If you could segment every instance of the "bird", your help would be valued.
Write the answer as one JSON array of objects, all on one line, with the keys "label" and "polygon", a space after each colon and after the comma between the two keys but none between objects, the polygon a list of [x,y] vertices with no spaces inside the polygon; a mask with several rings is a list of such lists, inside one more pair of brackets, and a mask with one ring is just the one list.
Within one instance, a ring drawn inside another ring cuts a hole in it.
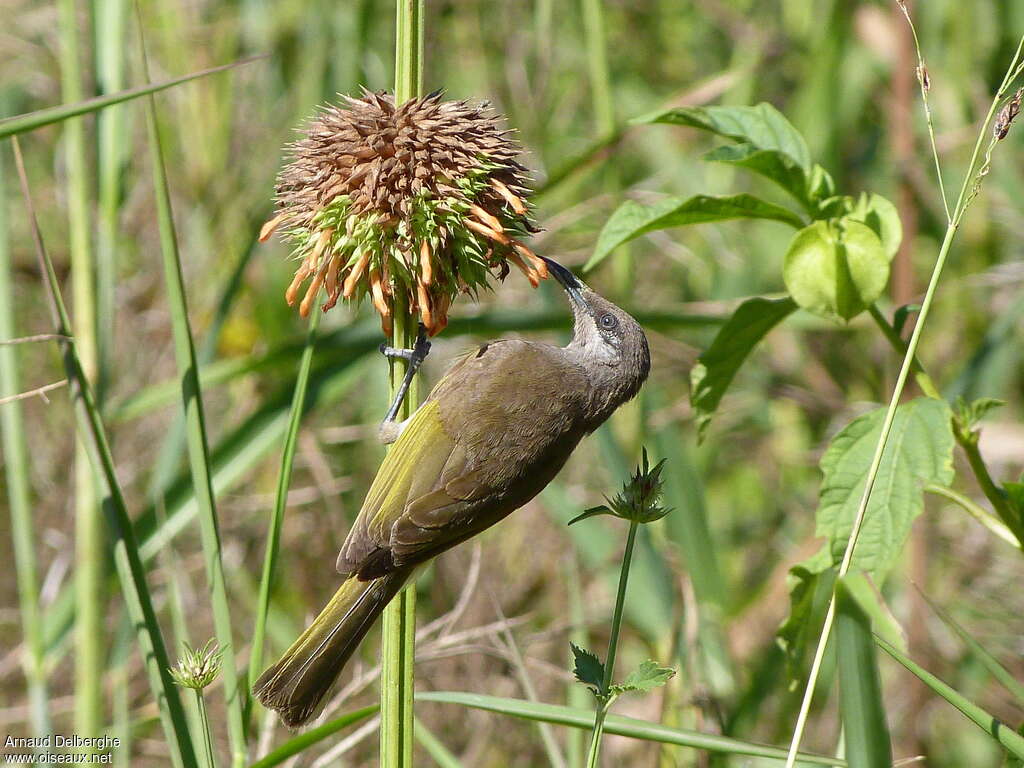
[{"label": "bird", "polygon": [[[422,564],[498,522],[539,494],[557,475],[581,440],[604,423],[619,406],[636,396],[650,372],[650,353],[644,330],[631,315],[591,289],[556,260],[542,257],[567,296],[573,312],[573,337],[565,347],[521,339],[499,339],[485,343],[456,360],[413,414],[400,424],[393,421],[405,388],[397,396],[380,431],[383,441],[392,442],[338,556],[336,566],[344,581],[326,606],[288,650],[253,685],[254,696],[291,728],[298,728],[315,716],[351,655],[387,605]],[[407,383],[429,349],[422,331],[415,350],[381,350],[410,359]]]}]

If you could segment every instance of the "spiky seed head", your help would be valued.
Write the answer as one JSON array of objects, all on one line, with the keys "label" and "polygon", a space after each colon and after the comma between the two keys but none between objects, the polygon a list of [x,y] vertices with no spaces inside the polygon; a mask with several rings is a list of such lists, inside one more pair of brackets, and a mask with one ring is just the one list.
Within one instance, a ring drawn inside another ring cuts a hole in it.
[{"label": "spiky seed head", "polygon": [[194,649],[188,643],[184,643],[184,650],[177,664],[169,670],[172,678],[178,685],[200,691],[207,687],[215,680],[221,666],[222,652],[214,640],[210,639],[201,649]]},{"label": "spiky seed head", "polygon": [[493,272],[504,278],[510,261],[523,271],[534,286],[547,275],[546,265],[518,239],[534,230],[526,201],[526,169],[516,161],[522,150],[486,104],[442,100],[440,91],[396,106],[391,94],[364,91],[362,98],[344,97],[344,106],[326,106],[289,148],[290,160],[280,172],[276,187],[277,213],[261,230],[262,241],[279,229],[292,244],[299,265],[285,298],[293,305],[306,281],[310,281],[300,305],[300,314],[307,315],[322,286],[326,291],[325,312],[343,298],[357,302],[368,297],[380,314],[387,334],[397,302],[414,309],[432,336],[446,325],[448,308],[459,291],[473,293],[486,286]]}]

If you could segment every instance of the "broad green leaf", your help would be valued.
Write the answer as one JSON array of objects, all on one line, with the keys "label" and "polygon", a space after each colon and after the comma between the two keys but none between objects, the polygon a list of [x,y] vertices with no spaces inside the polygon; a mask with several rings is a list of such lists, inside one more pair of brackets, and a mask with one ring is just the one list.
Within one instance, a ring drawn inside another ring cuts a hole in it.
[{"label": "broad green leaf", "polygon": [[743,302],[717,334],[710,347],[701,355],[691,371],[691,404],[697,416],[698,439],[702,439],[712,416],[738,370],[757,343],[773,328],[797,308],[792,298],[770,299],[757,297]]},{"label": "broad green leaf", "polygon": [[836,632],[835,636],[840,692],[840,706],[846,746],[846,757],[851,768],[891,768],[892,762],[891,742],[885,716],[875,648],[872,638],[870,618],[847,588],[843,579],[839,581],[836,591]]},{"label": "broad green leaf", "polygon": [[831,566],[826,550],[821,550],[812,558],[791,568],[787,580],[790,596],[790,614],[777,631],[777,640],[786,657],[787,669],[791,687],[795,686],[803,677],[801,667],[807,652],[817,640],[827,606],[831,597],[837,569]]},{"label": "broad green leaf", "polygon": [[787,288],[798,305],[815,314],[831,319],[848,320],[857,315],[882,294],[889,277],[889,259],[878,236],[866,225],[853,221],[834,222],[816,221],[795,235],[785,257],[783,276]]},{"label": "broad green leaf", "polygon": [[708,131],[732,140],[746,143],[757,149],[766,150],[776,150],[787,155],[808,175],[812,169],[809,149],[803,137],[775,107],[765,102],[754,106],[679,107],[661,111],[637,118],[634,123],[645,124],[656,123],[685,125]]},{"label": "broad green leaf", "polygon": [[85,114],[98,111],[113,105],[134,99],[200,78],[221,72],[265,58],[268,55],[259,55],[231,63],[199,71],[191,74],[114,93],[75,103],[60,105],[10,117],[0,121],[0,139],[34,130],[38,128]]},{"label": "broad green leaf", "polygon": [[[863,523],[851,566],[870,574],[875,583],[880,585],[900,554],[914,518],[923,510],[923,486],[932,483],[949,486],[954,474],[952,459],[954,440],[951,427],[951,410],[945,402],[929,398],[919,398],[898,407]],[[879,408],[856,419],[834,437],[820,462],[823,478],[817,515],[817,534],[826,538],[833,565],[841,561],[864,489],[867,471],[872,459],[886,410]]]},{"label": "broad green leaf", "polygon": [[644,662],[629,674],[620,684],[611,686],[612,693],[620,694],[626,692],[648,692],[667,683],[677,673],[674,668],[662,667],[652,660]]},{"label": "broad green leaf", "polygon": [[650,232],[680,226],[737,219],[763,219],[783,222],[797,228],[803,227],[803,222],[798,215],[785,208],[746,194],[719,196],[697,195],[689,198],[669,197],[649,206],[633,201],[625,201],[611,216],[601,231],[593,254],[584,267],[584,272],[590,271],[610,254],[616,247]]},{"label": "broad green leaf", "polygon": [[864,193],[859,198],[846,218],[863,223],[871,229],[879,238],[889,261],[895,256],[902,240],[902,226],[897,209],[894,204],[882,196],[874,193],[869,194]]},{"label": "broad green leaf", "polygon": [[1024,737],[1007,725],[914,662],[905,654],[881,638],[876,636],[875,641],[882,649],[935,692],[958,710],[1018,759],[1024,759]]},{"label": "broad green leaf", "polygon": [[595,654],[573,643],[569,643],[574,657],[574,667],[573,672],[578,681],[588,686],[596,696],[601,697],[607,694],[604,685],[604,677],[605,671],[604,666]]},{"label": "broad green leaf", "polygon": [[765,177],[779,185],[809,210],[814,210],[808,188],[808,179],[803,168],[787,154],[778,150],[761,149],[751,144],[743,142],[733,145],[721,146],[704,155],[703,160],[733,165],[744,168]]},{"label": "broad green leaf", "polygon": [[[632,718],[609,714],[605,722],[605,733],[650,741],[687,747],[710,752],[757,757],[784,761],[788,752],[784,749],[690,730],[669,727]],[[540,721],[589,730],[594,726],[594,711],[529,701],[463,692],[422,692],[415,695],[416,701],[452,704],[498,713],[533,721]],[[846,766],[848,762],[838,758],[800,753],[799,758],[800,763],[817,765]]]}]

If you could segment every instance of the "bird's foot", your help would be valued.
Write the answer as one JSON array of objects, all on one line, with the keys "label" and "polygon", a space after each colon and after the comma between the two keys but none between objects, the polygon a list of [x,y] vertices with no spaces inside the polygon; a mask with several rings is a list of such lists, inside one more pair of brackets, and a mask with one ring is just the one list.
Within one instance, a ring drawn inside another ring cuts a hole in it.
[{"label": "bird's foot", "polygon": [[[418,329],[417,339],[412,349],[395,348],[382,343],[379,350],[385,357],[405,359],[408,363],[405,375],[382,423],[379,432],[382,442],[392,442],[397,438],[401,425],[395,424],[395,419],[402,405],[412,381],[423,362],[429,353],[431,345],[427,338],[425,326],[420,322]],[[393,434],[396,427],[399,431]]]}]

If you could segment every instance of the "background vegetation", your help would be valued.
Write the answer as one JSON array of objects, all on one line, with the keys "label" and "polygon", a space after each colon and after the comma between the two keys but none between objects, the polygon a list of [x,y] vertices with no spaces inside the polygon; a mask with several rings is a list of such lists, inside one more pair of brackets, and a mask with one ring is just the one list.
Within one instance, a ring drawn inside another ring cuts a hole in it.
[{"label": "background vegetation", "polygon": [[[819,549],[814,526],[821,452],[839,428],[889,396],[898,361],[865,314],[843,327],[797,312],[769,336],[741,372],[699,447],[688,397],[688,371],[739,298],[780,292],[782,258],[792,233],[780,223],[743,221],[659,232],[617,251],[587,281],[646,320],[655,361],[644,395],[585,443],[545,494],[503,524],[445,556],[420,579],[418,686],[591,706],[571,677],[568,640],[603,650],[624,537],[621,522],[602,518],[568,529],[564,523],[617,488],[645,445],[666,462],[666,504],[676,512],[640,531],[618,655],[623,669],[652,657],[680,671],[656,696],[618,701],[616,713],[777,745],[788,741],[801,697],[774,636],[789,611],[787,570]],[[781,200],[766,182],[699,159],[713,144],[706,134],[671,126],[625,127],[626,119],[666,106],[771,102],[791,119],[842,190],[877,190],[899,204],[905,233],[889,289],[896,306],[918,298],[945,228],[917,98],[913,50],[897,4],[832,0],[591,2],[428,2],[425,85],[456,97],[490,98],[519,132],[539,188],[536,250],[575,266],[587,261],[604,221],[623,199],[745,191]],[[150,0],[141,6],[153,81],[264,53],[268,58],[158,94],[156,104],[204,392],[226,580],[239,659],[246,659],[276,478],[305,327],[281,297],[293,271],[282,245],[255,243],[285,144],[298,124],[337,92],[392,87],[393,4],[388,1]],[[77,324],[87,310],[72,286],[71,263],[84,248],[94,254],[95,382],[171,657],[186,639],[198,645],[215,633],[185,435],[148,147],[145,100],[82,119],[80,140],[66,124],[36,130],[22,141],[42,229]],[[95,510],[88,474],[75,476],[74,422],[65,391],[21,402],[22,427],[3,422],[4,437],[23,436],[26,462],[5,442],[2,506],[29,505],[31,531],[8,530],[12,515],[0,516],[5,559],[36,557],[39,636],[25,635],[15,573],[0,574],[0,733],[30,735],[43,701],[58,733],[92,721],[131,741],[114,759],[130,765],[165,765],[166,746],[108,557],[91,582],[80,574],[89,554],[76,549],[75,507]],[[268,623],[268,657],[285,647],[337,586],[333,560],[383,453],[372,437],[387,400],[377,323],[370,313],[325,315],[313,366]],[[924,338],[921,355],[943,394],[1008,400],[983,423],[981,450],[996,477],[1015,478],[1024,462],[1020,328],[1024,305],[1021,133],[1012,131],[959,235]],[[1024,566],[1019,553],[953,505],[931,496],[885,593],[915,660],[1005,722],[1018,725],[1024,715],[970,647],[922,599],[927,594],[1016,676],[1024,679]],[[131,7],[120,0],[74,4],[0,0],[6,24],[0,39],[0,116],[17,114],[145,82]],[[1024,29],[1024,6],[932,0],[913,9],[931,77],[938,149],[955,179],[966,162],[981,118]],[[991,739],[885,656],[881,659],[882,689],[896,760],[924,754],[929,767],[998,765],[1003,758]],[[425,700],[417,705],[425,764],[431,736],[468,766],[532,766],[585,749],[584,735]],[[460,349],[499,333],[563,339],[568,321],[558,287],[510,279],[478,305],[458,304],[426,367],[429,382]],[[0,146],[0,250],[10,258],[11,337],[53,331],[7,144]],[[608,736],[602,753],[614,765],[742,765],[754,762]],[[56,346],[41,342],[7,349],[23,391],[65,378]],[[372,720],[304,752],[303,765],[324,764],[342,751],[351,765],[373,764],[377,746]],[[803,745],[834,754],[840,726],[828,668]],[[372,635],[332,715],[375,702],[376,635]],[[216,750],[227,755],[229,725],[221,695],[209,695]],[[257,712],[258,755],[289,737]],[[959,465],[956,489],[985,505],[983,494]],[[100,642],[85,650],[73,627],[92,620]],[[21,667],[25,642],[40,652],[41,672]],[[86,652],[95,676],[74,667]]]}]

